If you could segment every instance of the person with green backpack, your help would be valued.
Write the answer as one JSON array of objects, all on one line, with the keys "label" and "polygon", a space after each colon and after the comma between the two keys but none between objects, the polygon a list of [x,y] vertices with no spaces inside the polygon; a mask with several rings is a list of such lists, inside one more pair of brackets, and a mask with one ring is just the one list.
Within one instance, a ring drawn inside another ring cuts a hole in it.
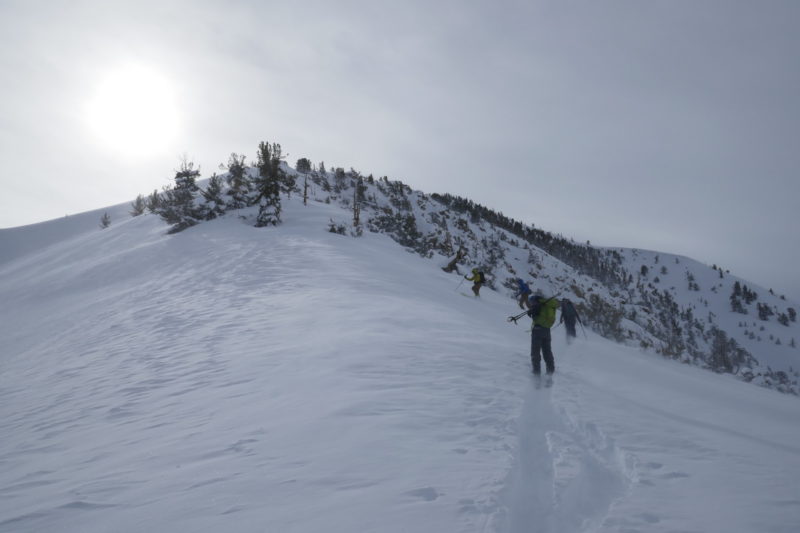
[{"label": "person with green backpack", "polygon": [[530,308],[526,314],[533,319],[531,338],[531,358],[533,374],[537,376],[541,375],[541,358],[545,361],[547,376],[552,375],[555,371],[554,356],[552,350],[550,329],[555,322],[557,310],[560,304],[556,297],[545,298],[540,290],[530,298]]}]

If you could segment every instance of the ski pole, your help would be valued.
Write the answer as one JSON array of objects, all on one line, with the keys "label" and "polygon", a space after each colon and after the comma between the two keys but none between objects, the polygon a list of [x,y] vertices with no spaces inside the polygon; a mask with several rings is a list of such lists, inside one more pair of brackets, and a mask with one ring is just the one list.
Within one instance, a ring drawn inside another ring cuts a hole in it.
[{"label": "ski pole", "polygon": [[527,311],[524,312],[519,314],[520,315],[512,316],[508,317],[508,322],[513,322],[516,324],[518,319],[519,319],[526,315],[527,313]]},{"label": "ski pole", "polygon": [[460,282],[454,291],[457,291],[463,283],[463,282],[465,278],[464,279],[462,275],[462,278]]},{"label": "ski pole", "polygon": [[588,340],[588,336],[587,336],[583,325],[581,321],[580,320],[578,321],[581,327],[583,333],[586,340]]}]

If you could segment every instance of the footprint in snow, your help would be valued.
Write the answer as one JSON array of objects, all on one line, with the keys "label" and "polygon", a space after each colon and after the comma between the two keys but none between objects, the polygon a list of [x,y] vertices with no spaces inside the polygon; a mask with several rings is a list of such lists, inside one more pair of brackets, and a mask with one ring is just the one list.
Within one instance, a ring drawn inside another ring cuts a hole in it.
[{"label": "footprint in snow", "polygon": [[425,501],[433,501],[439,498],[442,494],[432,487],[426,487],[422,488],[416,489],[406,492],[405,494],[419,499]]},{"label": "footprint in snow", "polygon": [[667,473],[660,476],[662,479],[673,479],[686,478],[690,477],[690,475],[686,473],[682,472],[669,472],[671,473]]}]

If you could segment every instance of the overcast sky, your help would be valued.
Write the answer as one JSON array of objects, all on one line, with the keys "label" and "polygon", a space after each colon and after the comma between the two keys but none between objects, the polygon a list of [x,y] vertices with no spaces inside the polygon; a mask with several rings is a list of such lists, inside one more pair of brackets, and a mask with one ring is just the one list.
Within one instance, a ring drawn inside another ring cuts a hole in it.
[{"label": "overcast sky", "polygon": [[220,1],[0,1],[0,227],[19,226],[128,201],[169,184],[182,153],[198,164],[206,178],[235,151],[253,160],[259,141],[280,142],[292,165],[300,157],[400,180],[419,190],[461,195],[536,226],[598,245],[643,248],[688,255],[796,298],[800,297],[800,208],[800,1],[409,1],[318,2]]}]

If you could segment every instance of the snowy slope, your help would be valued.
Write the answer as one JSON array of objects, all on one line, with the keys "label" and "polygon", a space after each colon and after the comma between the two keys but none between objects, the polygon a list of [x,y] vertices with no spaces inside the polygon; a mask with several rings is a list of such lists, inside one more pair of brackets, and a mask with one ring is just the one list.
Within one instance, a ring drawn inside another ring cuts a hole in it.
[{"label": "snowy slope", "polygon": [[[627,249],[618,249],[623,257],[625,267],[639,278],[639,282],[670,293],[682,308],[691,310],[705,322],[715,322],[742,346],[755,356],[761,366],[787,371],[800,369],[800,350],[796,346],[800,339],[800,325],[793,320],[782,325],[776,318],[791,308],[796,310],[800,306],[764,287],[726,272],[720,267],[715,268],[686,257],[661,252]],[[758,299],[749,304],[742,302],[742,309],[745,313],[733,312],[731,308],[731,295],[737,282],[757,293]],[[767,305],[775,313],[767,320],[761,320],[758,315],[757,304]],[[650,271],[646,276],[641,276],[642,265]],[[694,288],[690,288],[688,279],[693,279]]]},{"label": "snowy slope", "polygon": [[[514,220],[468,199],[444,195],[427,195],[384,177],[378,180],[338,169],[333,173],[314,172],[313,181],[322,187],[324,201],[352,205],[357,183],[363,182],[362,218],[370,231],[385,233],[413,252],[445,264],[459,251],[467,253],[461,264],[477,266],[486,273],[491,287],[510,296],[516,291],[518,277],[526,280],[537,290],[574,301],[586,325],[604,337],[714,371],[733,374],[745,381],[800,396],[799,348],[800,326],[796,318],[797,304],[769,290],[688,258],[648,251],[592,247]],[[336,221],[343,229],[350,224],[347,211]]]},{"label": "snowy slope", "polygon": [[[398,194],[398,184],[376,181],[377,189],[386,198],[376,200],[370,228],[392,233],[397,240],[424,256],[439,253],[453,255],[446,244],[452,241],[468,250],[468,261],[487,271],[496,288],[513,295],[519,276],[546,294],[568,297],[575,303],[587,325],[606,338],[637,347],[643,347],[669,357],[712,370],[736,375],[742,380],[800,396],[799,348],[800,326],[796,318],[797,304],[764,288],[688,258],[648,251],[592,247],[515,221],[466,199],[437,195],[430,197],[416,190]],[[382,212],[398,207],[395,219],[410,211],[408,204],[413,210],[418,235],[412,239],[408,230],[395,224]],[[739,295],[740,310],[732,309],[734,291],[749,292],[750,300]]]},{"label": "snowy slope", "polygon": [[65,234],[59,220],[47,223],[21,238],[22,228],[0,232],[0,249],[12,240],[28,242],[0,264],[0,505],[0,532],[266,531],[287,532],[544,532],[795,531],[800,519],[800,427],[798,399],[612,343],[591,333],[568,346],[560,329],[553,330],[558,372],[553,388],[535,390],[529,372],[528,331],[505,320],[519,310],[506,294],[484,290],[480,300],[462,296],[468,285],[382,235],[367,233],[359,240],[326,232],[329,220],[348,216],[335,205],[286,201],[282,227],[255,229],[232,214],[168,237],[156,216],[123,219],[100,231],[94,214]]}]

